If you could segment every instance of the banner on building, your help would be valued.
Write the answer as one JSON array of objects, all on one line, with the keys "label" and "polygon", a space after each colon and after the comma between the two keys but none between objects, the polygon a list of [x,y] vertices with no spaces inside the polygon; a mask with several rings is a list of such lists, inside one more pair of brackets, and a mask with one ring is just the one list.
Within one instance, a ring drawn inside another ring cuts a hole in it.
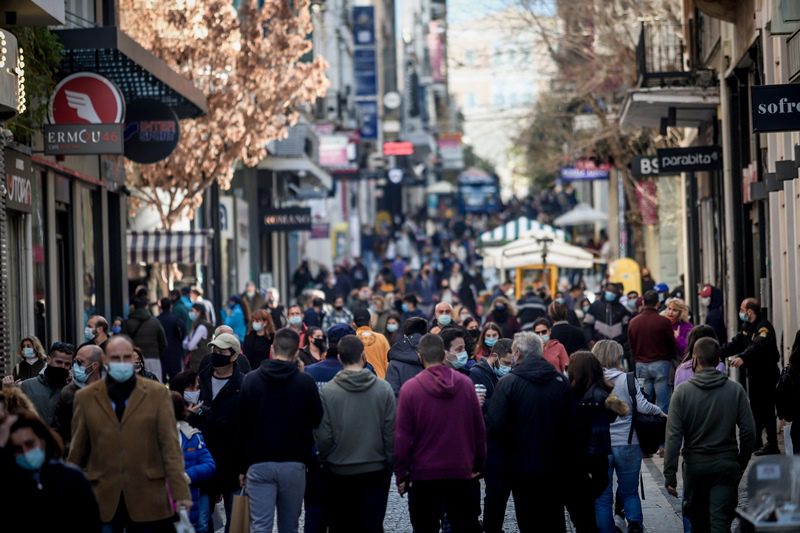
[{"label": "banner on building", "polygon": [[313,221],[310,208],[304,207],[292,207],[286,208],[267,209],[262,212],[262,219],[266,230],[278,232],[299,231],[304,231],[311,230]]},{"label": "banner on building", "polygon": [[6,179],[7,201],[7,208],[18,211],[29,213],[32,211],[33,198],[32,199],[33,185],[33,177],[34,175],[30,155],[14,149],[10,147],[6,147],[4,151]]},{"label": "banner on building", "polygon": [[644,180],[636,183],[636,194],[639,206],[639,209],[643,225],[658,225],[658,219],[657,183],[652,180]]},{"label": "banner on building", "polygon": [[462,142],[462,134],[458,132],[446,132],[439,135],[437,142],[443,170],[460,170],[464,168],[464,154]]},{"label": "banner on building", "polygon": [[701,146],[697,147],[657,149],[659,169],[659,175],[665,175],[678,174],[682,172],[695,172],[720,170],[722,167],[722,152],[720,146]]},{"label": "banner on building", "polygon": [[767,132],[800,131],[800,84],[785,84],[783,85],[751,86],[752,126],[753,132]]}]

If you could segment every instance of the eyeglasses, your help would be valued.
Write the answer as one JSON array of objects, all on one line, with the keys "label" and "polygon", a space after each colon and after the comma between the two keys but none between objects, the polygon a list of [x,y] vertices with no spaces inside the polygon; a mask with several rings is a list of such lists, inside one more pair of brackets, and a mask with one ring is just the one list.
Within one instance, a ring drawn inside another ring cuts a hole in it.
[{"label": "eyeglasses", "polygon": [[66,342],[55,341],[51,346],[49,353],[51,354],[56,351],[69,354],[71,355],[74,354],[75,348],[73,344],[65,343]]}]

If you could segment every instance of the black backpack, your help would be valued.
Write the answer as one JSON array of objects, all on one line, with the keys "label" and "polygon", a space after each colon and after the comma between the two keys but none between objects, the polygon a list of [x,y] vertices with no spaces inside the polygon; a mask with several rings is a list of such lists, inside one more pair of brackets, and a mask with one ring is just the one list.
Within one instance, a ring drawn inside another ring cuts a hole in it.
[{"label": "black backpack", "polygon": [[795,414],[800,407],[800,384],[794,379],[790,373],[790,367],[788,366],[783,369],[776,388],[775,402],[778,418],[791,422],[795,416]]},{"label": "black backpack", "polygon": [[632,401],[632,420],[628,443],[631,443],[634,430],[636,431],[642,453],[646,455],[651,455],[658,451],[659,447],[663,445],[665,441],[666,425],[666,417],[659,415],[642,414],[637,411],[637,384],[636,379],[633,373],[627,373],[627,380],[628,391]]}]

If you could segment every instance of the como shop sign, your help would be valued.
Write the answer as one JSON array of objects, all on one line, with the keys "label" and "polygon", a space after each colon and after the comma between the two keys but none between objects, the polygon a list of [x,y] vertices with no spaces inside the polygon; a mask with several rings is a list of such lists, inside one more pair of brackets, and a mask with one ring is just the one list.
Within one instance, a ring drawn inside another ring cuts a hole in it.
[{"label": "como shop sign", "polygon": [[751,87],[751,97],[753,132],[767,132],[800,131],[800,84],[786,84],[784,85],[775,85],[755,86]]}]

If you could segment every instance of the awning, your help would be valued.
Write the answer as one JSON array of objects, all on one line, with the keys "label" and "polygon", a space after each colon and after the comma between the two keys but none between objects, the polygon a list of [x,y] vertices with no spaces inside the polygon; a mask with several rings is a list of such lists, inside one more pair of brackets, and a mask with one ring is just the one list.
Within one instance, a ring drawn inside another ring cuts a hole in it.
[{"label": "awning", "polygon": [[670,109],[675,109],[676,127],[697,127],[700,123],[713,120],[717,107],[720,103],[718,87],[655,87],[634,89],[629,91],[625,99],[620,119],[620,123],[623,129],[632,129],[644,127],[659,129],[661,124],[661,119],[669,117]]},{"label": "awning", "polygon": [[70,73],[84,71],[99,73],[115,83],[124,94],[126,101],[142,98],[149,98],[157,100],[171,107],[181,119],[196,117],[207,113],[207,104],[205,95],[188,80],[173,70],[163,61],[152,54],[115,26],[83,28],[54,31],[64,46],[61,69]]},{"label": "awning", "polygon": [[[502,247],[487,249],[482,252],[484,259],[483,264],[484,268],[510,269],[543,264],[544,243],[538,241],[534,238],[526,238],[508,244]],[[588,250],[563,242],[556,241],[547,243],[546,260],[547,264],[563,268],[588,269],[593,267],[595,263],[594,257]]]},{"label": "awning", "polygon": [[508,222],[491,230],[484,232],[479,236],[479,246],[483,247],[500,246],[524,237],[539,238],[545,237],[552,238],[559,241],[565,241],[566,238],[563,230],[559,230],[523,216]]},{"label": "awning", "polygon": [[307,157],[278,157],[268,156],[257,165],[257,169],[266,170],[281,171],[297,173],[306,173],[306,175],[314,177],[322,186],[329,190],[333,189],[333,180],[331,175]]},{"label": "awning", "polygon": [[208,262],[208,253],[213,230],[180,231],[165,231],[161,230],[145,231],[134,231],[130,230],[127,234],[128,254],[129,264],[173,263],[186,264],[204,264]]},{"label": "awning", "polygon": [[600,211],[585,203],[579,203],[570,211],[558,217],[553,221],[554,225],[561,226],[573,226],[590,224],[608,222],[608,214],[604,212]]}]

